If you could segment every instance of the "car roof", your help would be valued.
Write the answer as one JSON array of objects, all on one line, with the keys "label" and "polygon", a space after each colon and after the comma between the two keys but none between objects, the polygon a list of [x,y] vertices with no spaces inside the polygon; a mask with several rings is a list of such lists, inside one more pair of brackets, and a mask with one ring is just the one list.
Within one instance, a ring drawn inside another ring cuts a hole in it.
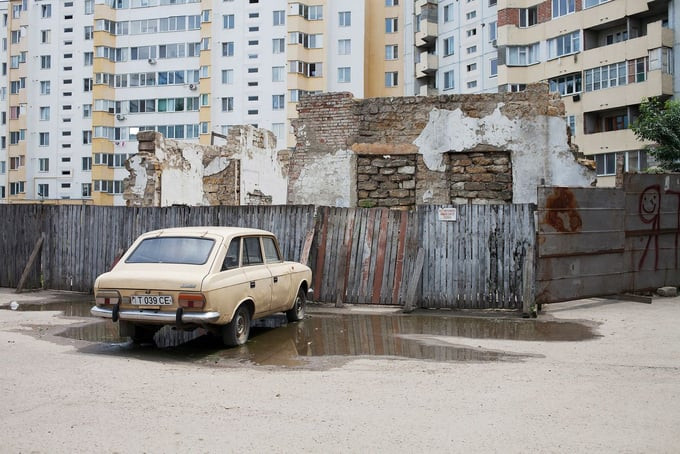
[{"label": "car roof", "polygon": [[194,226],[190,227],[177,227],[162,229],[147,232],[143,235],[146,237],[151,236],[192,236],[215,235],[225,237],[230,237],[240,235],[264,235],[273,236],[273,233],[264,230],[251,228],[214,226]]}]

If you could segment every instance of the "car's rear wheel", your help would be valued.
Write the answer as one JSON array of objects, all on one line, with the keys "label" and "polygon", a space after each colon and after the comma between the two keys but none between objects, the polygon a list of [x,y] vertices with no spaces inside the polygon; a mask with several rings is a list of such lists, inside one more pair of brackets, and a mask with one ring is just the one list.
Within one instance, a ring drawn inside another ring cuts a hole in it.
[{"label": "car's rear wheel", "polygon": [[304,289],[300,288],[296,296],[294,306],[290,310],[286,311],[286,317],[289,322],[294,322],[298,321],[303,320],[305,314],[306,296]]},{"label": "car's rear wheel", "polygon": [[245,305],[241,305],[236,311],[231,322],[222,327],[222,341],[225,346],[230,347],[242,345],[246,343],[248,339],[250,330],[251,318],[249,310]]},{"label": "car's rear wheel", "polygon": [[129,336],[135,344],[141,344],[148,343],[155,344],[154,337],[155,333],[161,328],[156,326],[136,325],[132,325],[129,329]]}]

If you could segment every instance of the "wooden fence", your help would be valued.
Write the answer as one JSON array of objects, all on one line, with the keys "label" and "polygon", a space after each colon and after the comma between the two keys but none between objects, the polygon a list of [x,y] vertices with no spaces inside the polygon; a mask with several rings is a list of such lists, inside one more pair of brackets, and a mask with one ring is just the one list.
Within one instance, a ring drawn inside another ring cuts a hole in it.
[{"label": "wooden fence", "polygon": [[[102,207],[94,206],[0,205],[0,266],[0,287],[15,287],[33,247],[43,232],[45,237],[39,266],[29,276],[26,287],[90,291],[97,275],[109,269],[117,257],[143,232],[164,227],[199,225],[229,225],[254,227],[272,231],[278,236],[286,259],[299,261],[306,235],[313,230],[315,236],[309,262],[314,272],[313,284],[317,301],[403,305],[411,296],[417,306],[436,308],[497,308],[520,309],[527,282],[533,282],[533,269],[522,266],[525,258],[532,257],[535,235],[532,205],[459,205],[455,221],[441,220],[438,206],[420,206],[414,211],[395,211],[384,209],[336,208],[301,206],[183,207],[151,208]],[[423,256],[422,268],[418,267],[418,254]]]}]

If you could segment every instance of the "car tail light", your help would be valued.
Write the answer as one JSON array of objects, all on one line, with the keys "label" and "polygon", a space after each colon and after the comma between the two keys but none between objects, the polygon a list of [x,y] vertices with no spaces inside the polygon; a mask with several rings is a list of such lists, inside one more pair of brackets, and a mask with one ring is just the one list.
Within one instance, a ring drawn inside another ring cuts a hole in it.
[{"label": "car tail light", "polygon": [[178,299],[180,307],[189,308],[203,308],[205,304],[205,297],[201,294],[180,294]]},{"label": "car tail light", "polygon": [[120,301],[120,295],[116,292],[100,292],[96,294],[96,305],[117,305]]}]

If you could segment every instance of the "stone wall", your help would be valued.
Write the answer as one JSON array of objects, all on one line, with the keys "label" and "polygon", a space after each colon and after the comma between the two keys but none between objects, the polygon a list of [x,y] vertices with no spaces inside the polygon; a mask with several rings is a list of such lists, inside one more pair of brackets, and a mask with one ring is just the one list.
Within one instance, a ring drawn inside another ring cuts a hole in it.
[{"label": "stone wall", "polygon": [[[528,86],[526,91],[514,93],[383,98],[359,100],[346,93],[320,94],[303,97],[298,105],[299,118],[292,122],[298,143],[290,159],[288,203],[313,203],[327,205],[336,200],[350,201],[347,206],[357,206],[360,200],[371,200],[367,176],[360,170],[366,161],[352,163],[351,159],[399,159],[405,155],[417,156],[415,179],[415,204],[448,204],[465,199],[475,203],[536,202],[536,187],[542,182],[548,185],[591,186],[596,178],[593,167],[577,160],[568,143],[564,106],[559,95],[549,93],[547,83]],[[455,172],[461,165],[450,165],[470,158],[471,152],[477,160],[490,160],[489,166],[508,166],[482,172],[485,176],[474,177],[485,181],[465,181],[461,175],[470,175],[468,167],[462,172]],[[377,203],[390,204],[394,202],[389,195]],[[329,174],[335,173],[342,177],[329,180]],[[309,172],[311,166],[324,172]],[[508,164],[496,164],[505,158]],[[354,183],[358,184],[354,192],[350,186]],[[322,186],[322,197],[317,193]]]},{"label": "stone wall", "polygon": [[388,207],[392,208],[401,207],[409,208],[415,206],[416,166],[416,154],[394,156],[384,155],[379,156],[365,155],[359,155],[357,161],[357,194],[359,207]]},{"label": "stone wall", "polygon": [[450,200],[455,203],[463,203],[470,198],[491,203],[512,203],[512,172],[509,152],[493,151],[491,152],[457,153],[450,153],[448,171],[450,184]]}]

